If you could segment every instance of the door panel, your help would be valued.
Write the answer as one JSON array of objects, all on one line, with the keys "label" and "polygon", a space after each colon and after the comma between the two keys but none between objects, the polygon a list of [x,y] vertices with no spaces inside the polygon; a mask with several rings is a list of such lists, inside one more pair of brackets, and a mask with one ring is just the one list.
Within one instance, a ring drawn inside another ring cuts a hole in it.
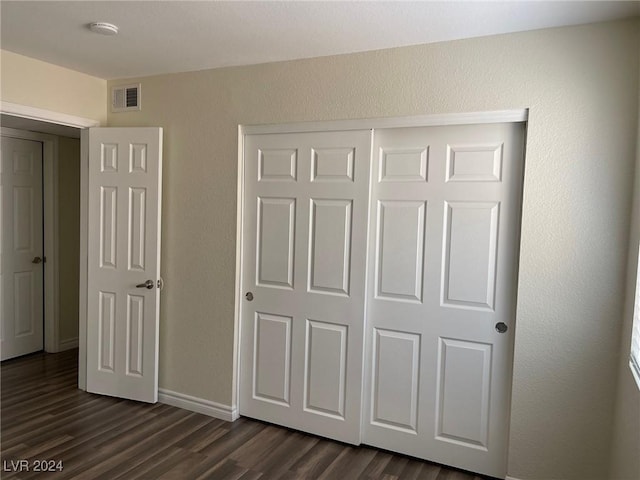
[{"label": "door panel", "polygon": [[[378,207],[371,212],[370,222],[376,238],[370,238],[369,281],[373,286],[367,300],[366,368],[371,373],[365,377],[363,441],[369,444],[496,477],[505,476],[512,354],[524,139],[522,124],[489,124],[485,125],[387,129],[375,131],[371,202]],[[501,336],[494,327],[502,321],[511,329]]]},{"label": "door panel", "polygon": [[411,334],[382,329],[374,329],[373,375],[372,408],[371,423],[382,427],[406,432],[415,435],[417,428],[417,417],[419,382],[420,335]]},{"label": "door panel", "polygon": [[426,182],[428,169],[428,148],[394,148],[390,149],[382,149],[380,152],[379,182]]},{"label": "door panel", "polygon": [[304,410],[319,414],[330,416],[343,420],[344,416],[345,394],[347,386],[346,366],[348,337],[348,326],[307,320],[307,328],[305,368],[305,393]]},{"label": "door panel", "polygon": [[469,143],[457,145],[447,145],[447,169],[446,182],[500,182],[502,169],[503,147],[502,143],[477,144]]},{"label": "door panel", "polygon": [[260,149],[258,152],[258,182],[265,182],[273,181],[284,182],[294,182],[297,178],[296,174],[297,170],[298,153],[297,149]]},{"label": "door panel", "polygon": [[489,413],[489,403],[492,351],[492,345],[440,338],[439,342],[438,395],[436,421],[437,429],[436,434],[437,438],[484,448],[488,449]]},{"label": "door panel", "polygon": [[443,304],[451,306],[465,306],[493,310],[494,304],[499,206],[498,202],[445,202],[445,232],[443,262],[444,266],[443,283]]},{"label": "door panel", "polygon": [[144,308],[144,297],[139,295],[133,295],[129,294],[127,297],[128,301],[127,318],[127,332],[128,336],[127,341],[128,345],[126,363],[126,374],[132,376],[138,376],[142,377],[144,375],[143,348],[145,332],[144,331],[144,319],[145,315]]},{"label": "door panel", "polygon": [[[159,294],[157,282],[160,278],[160,231],[162,130],[157,128],[96,128],[89,131],[88,283],[87,360],[87,391],[148,402],[157,402]],[[151,288],[139,288],[149,280]]]},{"label": "door panel", "polygon": [[257,284],[261,286],[293,289],[295,223],[296,198],[270,198],[258,197],[258,240]]},{"label": "door panel", "polygon": [[129,210],[128,215],[129,219],[128,240],[128,269],[131,271],[145,271],[145,265],[146,224],[146,205],[147,201],[145,188],[131,188],[129,191]]},{"label": "door panel", "polygon": [[7,137],[2,137],[0,176],[0,192],[2,204],[2,237],[0,241],[0,301],[0,307],[2,319],[0,328],[1,346],[1,359],[4,360],[38,351],[43,349],[43,288],[44,262],[33,259],[44,257],[43,236],[42,171],[42,143]]},{"label": "door panel", "polygon": [[423,275],[422,262],[424,247],[425,202],[407,201],[378,201],[378,228],[376,268],[377,272],[377,297],[401,301],[420,302],[422,298],[422,283]]},{"label": "door panel", "polygon": [[14,294],[15,322],[14,326],[15,330],[15,337],[21,337],[27,335],[31,335],[34,333],[36,320],[35,315],[35,308],[34,303],[36,299],[35,285],[34,278],[35,276],[33,272],[19,272],[14,274]]},{"label": "door panel", "polygon": [[[352,200],[335,200],[311,199],[310,240],[311,244],[310,248],[308,274],[309,291],[345,296],[349,295],[349,279],[351,260],[351,240]],[[333,232],[329,236],[327,232]]]},{"label": "door panel", "polygon": [[354,182],[354,166],[355,148],[317,148],[312,150],[312,170],[311,182]]},{"label": "door panel", "polygon": [[[31,185],[27,186],[13,186],[13,214],[14,252],[19,253],[33,251],[36,247],[34,244],[36,226],[32,220],[35,207],[35,199],[39,185]],[[32,176],[32,172],[28,172],[28,176]],[[14,174],[19,172],[14,171]]]},{"label": "door panel", "polygon": [[240,414],[353,443],[360,443],[360,431],[366,243],[368,207],[368,189],[371,131],[250,135],[245,137],[244,155],[243,292],[251,292],[252,300],[243,299],[241,326]]},{"label": "door panel", "polygon": [[115,187],[100,187],[100,219],[100,235],[99,239],[100,245],[100,264],[101,268],[106,269],[110,268],[113,269],[117,268],[116,264],[117,232],[117,213],[116,209],[118,201],[118,189]]},{"label": "door panel", "polygon": [[115,318],[116,312],[115,305],[116,293],[100,291],[98,294],[99,298],[98,324],[99,334],[99,368],[101,371],[114,372],[115,368]]},{"label": "door panel", "polygon": [[255,331],[254,368],[254,379],[253,396],[264,400],[278,403],[289,406],[290,398],[291,345],[291,329],[292,317],[256,313]]}]

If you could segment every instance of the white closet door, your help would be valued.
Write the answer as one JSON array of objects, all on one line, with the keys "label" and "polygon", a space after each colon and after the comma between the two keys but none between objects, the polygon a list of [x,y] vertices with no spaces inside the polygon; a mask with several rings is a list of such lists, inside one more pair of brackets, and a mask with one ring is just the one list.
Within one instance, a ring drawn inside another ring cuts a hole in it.
[{"label": "white closet door", "polygon": [[367,308],[364,443],[497,477],[505,476],[515,311],[523,158],[524,124],[493,124],[489,125],[388,129],[375,131],[371,208]]},{"label": "white closet door", "polygon": [[246,135],[244,149],[243,289],[246,295],[242,303],[241,326],[241,365],[240,414],[351,443],[359,443],[360,437],[365,273],[371,131],[258,135]]},{"label": "white closet door", "polygon": [[0,194],[2,205],[2,236],[0,240],[0,316],[1,360],[7,359],[43,350],[43,256],[42,153],[42,144],[38,142],[7,137],[2,137],[0,172]]}]

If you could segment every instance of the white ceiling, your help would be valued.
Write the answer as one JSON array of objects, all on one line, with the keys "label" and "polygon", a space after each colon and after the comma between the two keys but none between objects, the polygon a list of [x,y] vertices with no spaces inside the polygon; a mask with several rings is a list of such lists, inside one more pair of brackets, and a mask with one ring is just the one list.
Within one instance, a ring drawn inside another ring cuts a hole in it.
[{"label": "white ceiling", "polygon": [[[206,69],[225,66],[253,64],[347,53],[568,25],[590,23],[640,15],[640,1],[592,1],[549,2],[545,1],[470,2],[338,1],[321,2],[301,1],[274,2],[218,1],[90,1],[76,2],[54,1],[13,1],[2,0],[0,4],[1,22],[0,46],[4,49],[107,79]],[[119,26],[121,32],[113,38],[90,33],[86,24],[95,21],[111,22]]]}]

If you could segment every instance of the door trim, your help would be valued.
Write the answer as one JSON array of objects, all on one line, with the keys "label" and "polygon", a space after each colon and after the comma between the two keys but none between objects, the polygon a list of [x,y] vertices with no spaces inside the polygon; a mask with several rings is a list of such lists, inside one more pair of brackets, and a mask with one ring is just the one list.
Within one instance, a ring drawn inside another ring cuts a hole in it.
[{"label": "door trim", "polygon": [[80,286],[79,293],[79,326],[78,330],[79,340],[78,387],[81,390],[86,391],[87,377],[87,331],[88,309],[88,184],[89,180],[88,176],[89,162],[89,130],[86,128],[81,130],[80,149],[80,254],[79,268],[80,266],[79,279]]},{"label": "door trim", "polygon": [[[78,339],[79,355],[78,388],[86,391],[86,323],[87,319],[86,306],[87,244],[86,245],[88,223],[86,202],[87,198],[87,179],[85,175],[87,170],[88,154],[85,155],[82,136],[86,128],[102,125],[99,120],[76,116],[54,111],[4,101],[0,101],[0,113],[28,119],[73,127],[81,129],[81,151],[80,164],[81,168],[80,187],[80,275],[79,302],[79,334]],[[45,339],[49,333],[52,329],[56,330],[57,326],[53,321],[54,312],[57,312],[57,297],[53,296],[55,303],[47,309],[48,305],[45,300]],[[47,232],[47,223],[45,219],[45,235],[49,234],[49,238],[55,238],[53,229]],[[49,217],[52,223],[57,225],[57,210],[54,209],[54,215]],[[55,200],[44,196],[45,200],[52,205]],[[51,174],[49,180],[51,186],[56,185]],[[47,168],[44,169],[45,185],[47,181]],[[52,252],[54,256],[52,260],[55,264],[55,248]],[[57,158],[57,148],[52,149]],[[57,278],[57,267],[53,278]],[[48,209],[44,209],[46,218]],[[47,248],[45,240],[45,252],[48,252]],[[45,282],[50,277],[45,276]],[[50,268],[53,276],[54,269]],[[57,176],[57,162],[55,171]],[[45,349],[47,349],[47,344],[45,340]]]},{"label": "door trim", "polygon": [[240,360],[240,342],[241,338],[240,334],[241,316],[242,281],[243,261],[242,263],[243,241],[244,199],[244,139],[246,132],[244,131],[246,127],[238,125],[238,153],[237,188],[236,243],[236,275],[234,315],[234,330],[232,360],[233,371],[232,372],[232,395],[231,408],[236,413],[234,421],[239,418]]},{"label": "door trim", "polygon": [[284,124],[247,125],[241,126],[243,134],[294,133],[330,131],[340,131],[387,128],[441,126],[492,123],[505,123],[526,122],[528,118],[529,108],[521,109],[480,112],[420,115],[414,116],[390,117],[366,119],[344,120],[313,122],[303,122]]},{"label": "door trim", "polygon": [[236,228],[236,271],[233,356],[232,389],[232,407],[235,411],[239,411],[240,367],[240,350],[242,307],[242,281],[243,261],[242,257],[244,236],[243,228],[244,216],[244,140],[246,135],[254,134],[318,132],[374,129],[387,128],[439,126],[492,123],[504,123],[527,122],[529,115],[529,108],[480,112],[422,115],[398,117],[310,122],[302,122],[285,124],[243,125],[238,125],[237,205]]},{"label": "door trim", "polygon": [[46,122],[66,126],[78,128],[85,128],[99,126],[100,122],[96,120],[71,115],[67,114],[19,104],[4,101],[0,101],[0,112],[5,114],[22,118]]}]

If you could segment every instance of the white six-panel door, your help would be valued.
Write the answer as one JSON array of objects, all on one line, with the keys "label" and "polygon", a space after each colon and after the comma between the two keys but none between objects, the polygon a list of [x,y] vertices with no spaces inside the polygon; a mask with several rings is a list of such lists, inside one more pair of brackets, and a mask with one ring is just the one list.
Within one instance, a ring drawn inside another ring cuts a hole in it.
[{"label": "white six-panel door", "polygon": [[87,291],[87,391],[148,402],[157,402],[158,378],[158,344],[160,257],[160,226],[162,151],[162,128],[92,128],[89,132],[88,280]]},{"label": "white six-panel door", "polygon": [[243,294],[248,295],[242,300],[240,414],[353,443],[360,443],[360,437],[365,271],[371,131],[296,134],[246,135],[244,148],[245,210],[243,226]]},{"label": "white six-panel door", "polygon": [[[362,442],[496,477],[505,476],[515,310],[523,155],[523,124],[480,125],[376,130],[374,137],[369,253],[365,374],[366,378]],[[510,330],[499,334],[495,326],[501,322]]]},{"label": "white six-panel door", "polygon": [[43,348],[43,244],[42,167],[42,143],[7,137],[1,137],[0,187],[2,202],[2,235],[0,239],[0,312],[2,319],[0,323],[1,353],[2,360],[38,351]]},{"label": "white six-panel door", "polygon": [[246,135],[244,147],[243,296],[241,310],[240,414],[353,443],[364,443],[493,476],[505,477],[523,165],[524,123],[504,124],[385,129],[360,132]]}]

